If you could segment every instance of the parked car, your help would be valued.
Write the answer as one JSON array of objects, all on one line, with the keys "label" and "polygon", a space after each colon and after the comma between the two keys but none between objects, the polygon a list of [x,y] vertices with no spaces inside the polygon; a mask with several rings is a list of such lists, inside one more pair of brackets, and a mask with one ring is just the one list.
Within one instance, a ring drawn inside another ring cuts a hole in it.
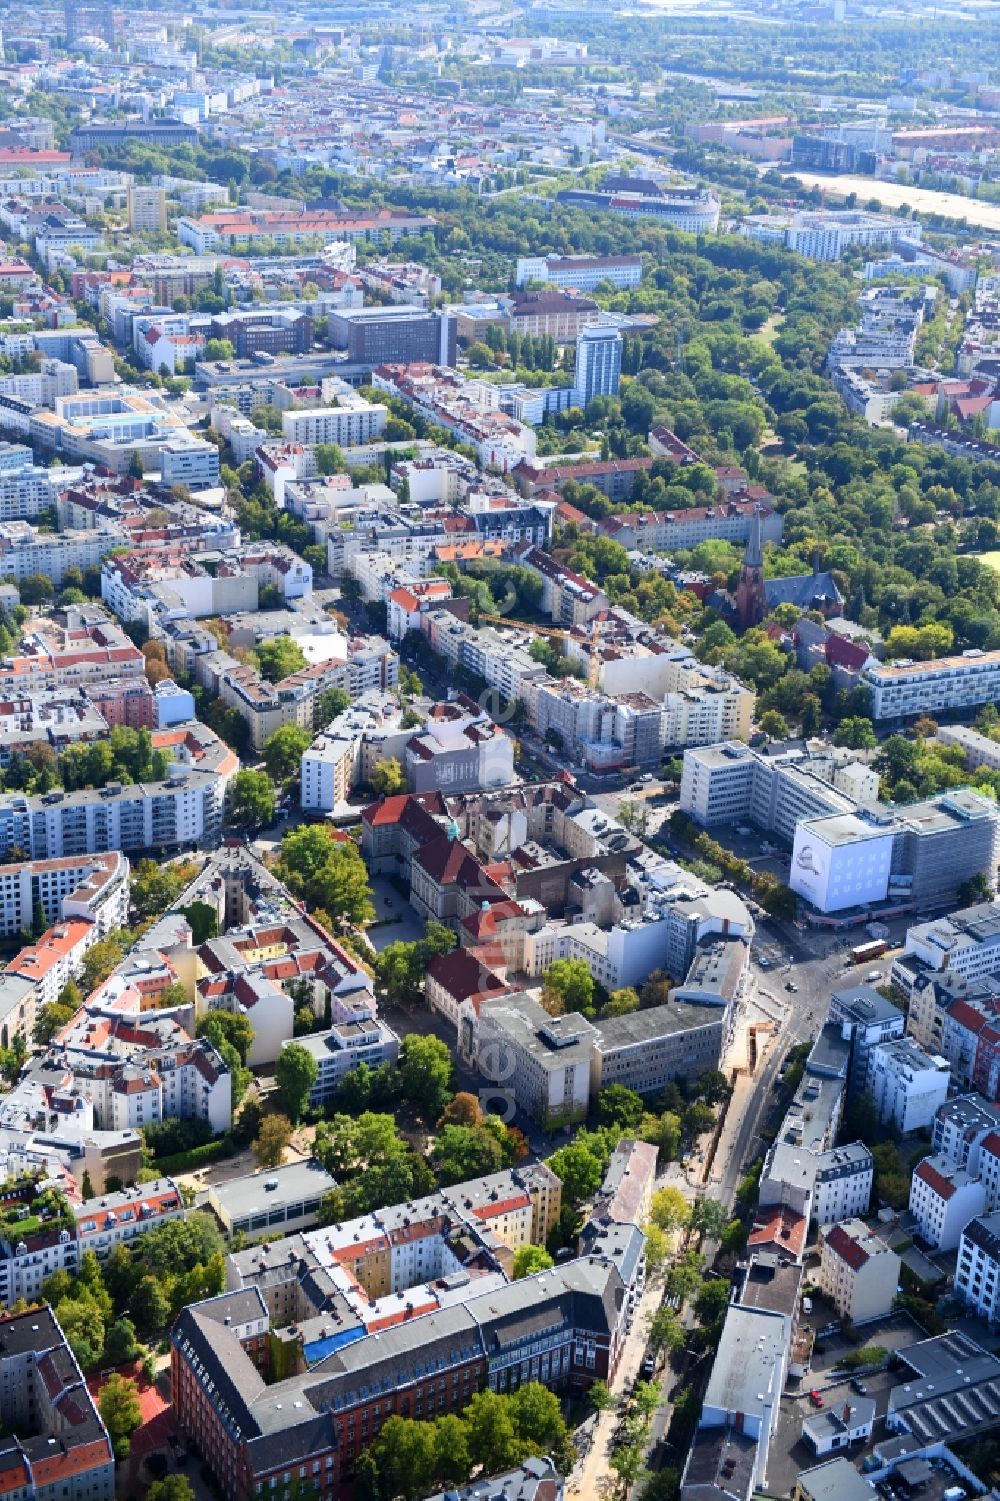
[{"label": "parked car", "polygon": [[824,1407],[824,1400],[821,1394],[816,1390],[809,1391],[809,1400],[813,1407],[819,1409]]},{"label": "parked car", "polygon": [[859,1378],[854,1378],[851,1382],[851,1387],[854,1392],[863,1396],[867,1396],[867,1386],[865,1382]]},{"label": "parked car", "polygon": [[787,992],[794,994],[798,992],[798,986],[793,982],[789,981],[784,985]]},{"label": "parked car", "polygon": [[655,1357],[649,1355],[644,1360],[642,1366],[642,1375],[646,1380],[653,1376],[655,1372]]}]

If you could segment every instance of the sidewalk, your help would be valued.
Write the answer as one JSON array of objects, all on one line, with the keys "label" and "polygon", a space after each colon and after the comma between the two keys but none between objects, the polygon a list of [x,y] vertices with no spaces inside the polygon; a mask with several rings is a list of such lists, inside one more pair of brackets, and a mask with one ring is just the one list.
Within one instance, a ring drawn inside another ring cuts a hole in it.
[{"label": "sidewalk", "polygon": [[593,1501],[609,1490],[615,1478],[608,1466],[608,1451],[613,1431],[619,1420],[621,1399],[624,1392],[629,1389],[639,1374],[647,1340],[649,1320],[658,1308],[663,1295],[662,1282],[657,1280],[653,1286],[647,1284],[626,1343],[612,1389],[616,1401],[614,1406],[598,1415],[590,1449],[567,1478],[566,1495],[583,1497],[587,1501]]}]

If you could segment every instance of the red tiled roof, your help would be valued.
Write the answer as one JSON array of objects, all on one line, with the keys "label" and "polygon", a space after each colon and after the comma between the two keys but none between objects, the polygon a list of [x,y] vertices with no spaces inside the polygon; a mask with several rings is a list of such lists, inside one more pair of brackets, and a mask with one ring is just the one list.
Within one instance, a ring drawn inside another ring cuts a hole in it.
[{"label": "red tiled roof", "polygon": [[837,1224],[826,1237],[826,1244],[844,1261],[854,1270],[859,1270],[870,1260],[869,1255],[858,1242],[844,1230],[843,1226]]},{"label": "red tiled roof", "polygon": [[770,1247],[783,1252],[797,1260],[801,1258],[805,1245],[808,1223],[805,1217],[787,1206],[770,1205],[759,1207],[748,1240],[748,1247]]},{"label": "red tiled roof", "polygon": [[498,976],[488,969],[468,950],[456,949],[446,954],[435,956],[427,966],[427,976],[440,986],[455,1000],[459,1002],[478,996],[501,994],[508,988]]},{"label": "red tiled roof", "polygon": [[409,809],[415,807],[419,808],[430,814],[444,814],[448,811],[440,793],[433,792],[424,794],[412,794],[408,793],[387,797],[376,803],[370,805],[362,811],[362,819],[373,827],[383,827],[402,823]]},{"label": "red tiled roof", "polygon": [[924,1159],[918,1166],[915,1172],[915,1176],[928,1185],[929,1188],[941,1198],[947,1201],[953,1196],[956,1191],[955,1185],[936,1168],[928,1159]]},{"label": "red tiled roof", "polygon": [[850,670],[860,670],[871,655],[870,648],[866,645],[854,642],[832,631],[825,645],[825,656],[832,665],[842,666]]}]

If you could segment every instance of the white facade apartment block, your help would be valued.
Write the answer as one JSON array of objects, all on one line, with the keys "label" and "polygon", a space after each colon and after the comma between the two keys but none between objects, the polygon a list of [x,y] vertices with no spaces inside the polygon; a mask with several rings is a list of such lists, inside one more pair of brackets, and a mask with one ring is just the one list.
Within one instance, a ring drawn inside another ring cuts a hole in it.
[{"label": "white facade apartment block", "polygon": [[[6,1248],[0,1242],[0,1305],[10,1308],[19,1301],[36,1302],[40,1299],[44,1282],[58,1271],[76,1272],[79,1262],[79,1249],[76,1237],[70,1230],[62,1229],[52,1244],[39,1243],[48,1237],[37,1236],[30,1239],[10,1242]],[[15,1497],[20,1498],[22,1493],[14,1492]]]},{"label": "white facade apartment block", "polygon": [[171,1220],[184,1218],[185,1206],[179,1189],[172,1179],[165,1177],[139,1186],[89,1199],[73,1206],[80,1253],[91,1250],[104,1261],[118,1245],[127,1245],[148,1230]]},{"label": "white facade apartment block", "polygon": [[49,577],[57,588],[61,587],[66,570],[71,567],[86,569],[97,566],[108,552],[126,540],[121,528],[109,524],[104,531],[83,530],[58,533],[39,532],[26,521],[0,523],[0,577],[11,575],[20,580],[39,573]]},{"label": "white facade apartment block", "polygon": [[982,1182],[944,1157],[934,1156],[922,1159],[912,1175],[909,1208],[917,1223],[918,1233],[933,1248],[942,1251],[952,1250],[958,1247],[962,1231],[969,1222],[984,1211],[986,1202],[985,1188]]},{"label": "white facade apartment block", "polygon": [[935,737],[941,744],[961,746],[964,752],[966,765],[969,771],[984,766],[994,770],[1000,770],[1000,744],[987,735],[968,726],[959,725],[949,726],[941,725],[938,730]]},{"label": "white facade apartment block", "polygon": [[359,761],[360,737],[343,737],[323,733],[302,756],[300,766],[300,805],[306,811],[330,811],[338,804],[346,801],[355,779],[355,769]]},{"label": "white facade apartment block", "polygon": [[945,1059],[927,1054],[908,1038],[877,1044],[868,1055],[866,1089],[871,1096],[880,1122],[893,1127],[902,1134],[930,1128],[940,1106],[946,1101],[950,1079],[950,1067]]},{"label": "white facade apartment block", "polygon": [[[57,493],[52,471],[29,464],[23,467],[7,470],[0,468],[0,522],[33,518],[46,508],[55,504]],[[13,446],[0,443],[0,447]]]},{"label": "white facade apartment block", "polygon": [[284,411],[282,418],[283,435],[287,441],[304,445],[333,444],[341,447],[367,442],[379,437],[385,428],[388,412],[384,405],[368,403],[357,397],[353,403],[334,407]]},{"label": "white facade apartment block", "polygon": [[974,1175],[984,1175],[982,1166],[983,1148],[991,1137],[990,1150],[1000,1152],[1000,1105],[992,1103],[977,1094],[957,1096],[938,1108],[932,1128],[932,1152],[948,1158]]},{"label": "white facade apartment block", "polygon": [[932,921],[915,925],[907,930],[903,957],[912,956],[935,973],[948,970],[964,979],[975,979],[1000,973],[1000,901],[993,901],[958,911]]},{"label": "white facade apartment block", "polygon": [[301,1040],[317,1065],[318,1073],[310,1094],[310,1104],[323,1109],[332,1102],[344,1078],[363,1062],[369,1069],[396,1062],[399,1048],[398,1038],[385,1023],[373,1016],[333,1026],[329,1031],[310,1034]]},{"label": "white facade apartment block", "polygon": [[986,703],[1000,701],[1000,651],[969,650],[961,655],[920,662],[879,663],[871,659],[862,672],[862,679],[872,695],[872,715],[875,720],[903,718],[952,710],[971,709]]},{"label": "white facade apartment block", "polygon": [[859,1142],[850,1145],[832,1148],[818,1156],[812,1198],[811,1217],[819,1226],[838,1223],[847,1219],[864,1217],[869,1212],[874,1171],[873,1158],[867,1147]]},{"label": "white facade apartment block", "polygon": [[994,1130],[983,1141],[979,1156],[978,1167],[986,1198],[986,1210],[991,1213],[1000,1209],[1000,1133]]},{"label": "white facade apartment block", "polygon": [[91,918],[100,937],[126,924],[129,910],[129,862],[116,851],[96,857],[84,855],[77,858],[20,862],[0,866],[0,935],[14,937],[31,926],[35,904],[39,901],[49,924],[72,917]]},{"label": "white facade apartment block", "polygon": [[1000,1319],[1000,1214],[992,1213],[975,1219],[962,1230],[954,1281],[955,1290],[978,1315],[988,1320],[992,1328]]}]

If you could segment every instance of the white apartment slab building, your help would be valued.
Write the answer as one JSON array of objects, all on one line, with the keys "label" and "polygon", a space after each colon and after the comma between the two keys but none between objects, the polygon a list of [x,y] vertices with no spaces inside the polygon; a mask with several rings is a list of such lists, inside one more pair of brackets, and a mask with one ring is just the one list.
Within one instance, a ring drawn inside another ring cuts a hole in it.
[{"label": "white apartment slab building", "polygon": [[570,288],[582,291],[593,291],[601,282],[608,282],[619,290],[637,287],[642,280],[643,268],[641,255],[615,256],[561,256],[557,255],[518,257],[514,282],[519,289],[534,280],[553,284],[561,289]]},{"label": "white apartment slab building", "polygon": [[980,1175],[983,1143],[992,1135],[1000,1142],[1000,1104],[993,1103],[978,1094],[972,1093],[955,1097],[941,1105],[935,1115],[931,1137],[933,1155],[945,1156],[974,1175]]},{"label": "white apartment slab building", "polygon": [[282,430],[286,441],[306,446],[332,444],[342,447],[369,442],[378,439],[384,430],[388,416],[388,409],[382,403],[370,404],[346,387],[351,396],[339,396],[335,406],[288,410],[282,414]]},{"label": "white apartment slab building", "polygon": [[971,710],[984,704],[1000,702],[1000,652],[971,649],[957,656],[938,658],[923,662],[900,660],[884,664],[871,658],[862,670],[862,681],[871,693],[873,718],[876,722],[901,720],[921,715],[933,715],[949,711]]}]

